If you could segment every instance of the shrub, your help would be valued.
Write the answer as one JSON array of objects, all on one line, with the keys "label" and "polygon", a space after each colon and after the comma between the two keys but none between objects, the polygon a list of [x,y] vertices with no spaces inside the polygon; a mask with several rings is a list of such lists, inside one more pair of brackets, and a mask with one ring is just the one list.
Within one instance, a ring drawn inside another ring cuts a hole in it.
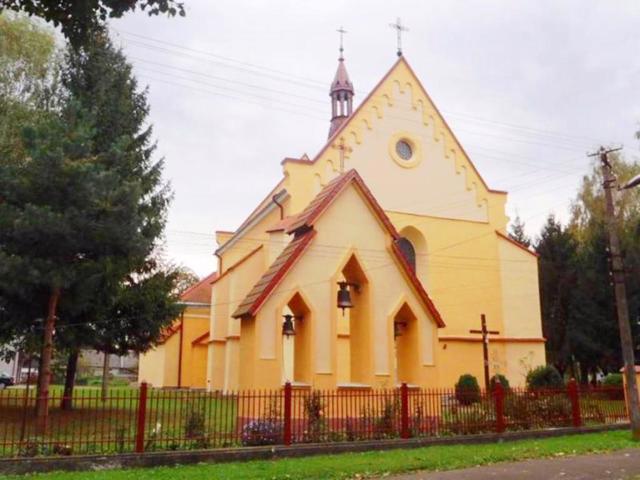
[{"label": "shrub", "polygon": [[612,400],[620,400],[624,399],[623,380],[623,375],[620,373],[610,373],[603,379],[602,386],[607,388],[607,397]]},{"label": "shrub", "polygon": [[516,394],[505,396],[504,413],[509,430],[526,430],[539,428],[567,426],[571,424],[572,418],[571,404],[563,393],[555,394],[537,394],[534,392],[527,392],[523,394]]},{"label": "shrub", "polygon": [[304,408],[306,416],[308,422],[304,437],[306,442],[319,442],[324,440],[326,428],[326,422],[323,416],[323,410],[324,406],[319,392],[314,391],[309,396],[304,399]]},{"label": "shrub", "polygon": [[185,438],[193,441],[193,448],[207,448],[209,443],[206,434],[205,417],[205,413],[202,409],[193,408],[189,411],[185,421],[184,429],[185,431]]},{"label": "shrub", "polygon": [[529,372],[526,378],[526,384],[529,389],[542,389],[546,388],[550,389],[555,388],[562,388],[564,384],[563,380],[556,368],[550,365],[537,367]]},{"label": "shrub", "polygon": [[463,374],[459,379],[455,386],[455,396],[459,403],[463,405],[468,405],[479,402],[481,397],[479,385],[476,378],[469,374]]},{"label": "shrub", "polygon": [[481,407],[477,408],[475,406],[473,410],[455,409],[444,413],[443,418],[445,431],[454,435],[466,435],[490,432],[494,431],[495,427],[495,418],[489,408],[486,409]]},{"label": "shrub", "polygon": [[609,373],[603,380],[603,386],[610,387],[618,387],[622,388],[623,386],[623,375],[620,373]]},{"label": "shrub", "polygon": [[247,423],[242,430],[242,445],[247,446],[272,445],[277,444],[282,442],[283,432],[283,426],[281,422],[271,419],[259,419]]},{"label": "shrub", "polygon": [[490,378],[490,389],[493,391],[496,384],[499,383],[501,384],[505,391],[510,389],[510,385],[508,380],[504,375],[500,374],[497,374]]},{"label": "shrub", "polygon": [[394,422],[398,408],[397,404],[393,401],[386,400],[380,415],[376,420],[374,426],[374,434],[376,439],[389,438],[395,436],[395,422]]}]

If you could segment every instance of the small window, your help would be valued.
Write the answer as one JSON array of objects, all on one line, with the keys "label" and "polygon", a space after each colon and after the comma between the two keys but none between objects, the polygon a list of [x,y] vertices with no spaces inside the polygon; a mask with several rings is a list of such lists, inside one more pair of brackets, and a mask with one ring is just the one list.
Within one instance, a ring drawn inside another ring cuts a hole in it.
[{"label": "small window", "polygon": [[416,269],[416,256],[415,249],[412,243],[405,237],[402,237],[397,240],[397,244],[404,257],[414,273],[415,273]]},{"label": "small window", "polygon": [[405,140],[401,140],[396,143],[396,152],[400,158],[406,161],[410,160],[413,155],[412,146]]}]

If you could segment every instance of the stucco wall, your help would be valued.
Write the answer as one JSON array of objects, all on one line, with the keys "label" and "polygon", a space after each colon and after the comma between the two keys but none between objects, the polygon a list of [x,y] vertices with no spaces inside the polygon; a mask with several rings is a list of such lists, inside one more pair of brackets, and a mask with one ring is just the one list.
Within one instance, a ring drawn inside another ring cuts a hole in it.
[{"label": "stucco wall", "polygon": [[[370,340],[364,345],[351,345],[351,356],[354,348],[361,349],[363,356],[371,358],[371,366],[366,383],[378,387],[389,387],[395,384],[393,365],[393,317],[402,302],[406,302],[417,317],[423,349],[420,353],[423,382],[434,375],[433,367],[425,364],[431,363],[436,335],[434,323],[417,299],[389,250],[391,237],[382,227],[355,187],[348,187],[316,223],[317,235],[308,249],[261,308],[255,320],[243,320],[240,342],[243,354],[241,369],[253,367],[261,375],[242,374],[240,388],[272,388],[281,384],[282,354],[281,315],[284,307],[293,295],[300,291],[311,310],[311,321],[314,334],[312,347],[313,385],[322,388],[336,387],[337,357],[336,353],[337,323],[341,314],[335,306],[337,287],[336,283],[341,277],[341,270],[354,254],[366,277],[370,291]],[[251,387],[244,381],[251,379],[256,383]]]}]

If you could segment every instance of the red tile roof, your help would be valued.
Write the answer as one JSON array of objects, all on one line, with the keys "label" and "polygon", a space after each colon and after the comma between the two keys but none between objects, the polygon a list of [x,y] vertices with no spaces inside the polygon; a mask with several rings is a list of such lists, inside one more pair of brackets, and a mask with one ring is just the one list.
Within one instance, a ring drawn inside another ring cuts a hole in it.
[{"label": "red tile roof", "polygon": [[[275,286],[290,268],[289,260],[295,261],[303,252],[312,238],[307,239],[311,234],[315,235],[314,225],[316,221],[322,214],[348,185],[353,184],[359,189],[381,222],[394,240],[392,250],[399,266],[426,308],[431,314],[440,328],[445,326],[444,321],[419,280],[396,244],[400,236],[388,217],[360,176],[355,170],[350,170],[328,183],[323,189],[297,218],[286,232],[295,234],[294,240],[290,243],[234,313],[233,317],[253,316],[264,302]],[[273,279],[277,280],[274,285]]]},{"label": "red tile roof", "polygon": [[290,226],[297,219],[297,215],[293,215],[284,218],[280,220],[268,229],[267,232],[287,231]]},{"label": "red tile roof", "polygon": [[175,334],[180,331],[182,324],[180,321],[176,322],[170,326],[164,329],[158,341],[158,344],[163,344],[170,338]]},{"label": "red tile roof", "polygon": [[209,304],[211,300],[211,289],[210,284],[217,278],[218,274],[217,272],[213,272],[195,284],[185,290],[180,297],[182,302],[188,302]]},{"label": "red tile roof", "polygon": [[280,282],[284,276],[292,267],[302,254],[315,236],[316,231],[310,231],[303,234],[297,235],[285,248],[266,272],[252,289],[235,311],[232,316],[236,318],[255,315],[260,307]]}]

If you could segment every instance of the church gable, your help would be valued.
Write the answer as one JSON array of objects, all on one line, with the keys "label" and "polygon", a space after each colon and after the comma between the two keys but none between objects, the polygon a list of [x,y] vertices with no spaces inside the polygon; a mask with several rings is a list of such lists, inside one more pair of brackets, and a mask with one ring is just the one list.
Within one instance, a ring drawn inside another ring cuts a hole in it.
[{"label": "church gable", "polygon": [[[324,227],[316,228],[325,213],[339,197],[345,195],[345,190],[352,186],[357,190],[359,200],[355,203],[365,205],[377,223],[390,238],[390,246],[389,253],[404,278],[404,282],[412,289],[417,299],[439,327],[444,327],[444,321],[405,258],[399,244],[400,236],[361,178],[354,169],[330,181],[288,228],[287,233],[293,234],[294,238],[254,287],[234,313],[234,317],[254,316],[285,277],[296,262],[307,253],[326,255],[325,249],[329,248],[334,253],[341,249],[345,252],[350,249],[358,250],[359,245],[355,244],[339,243],[327,246],[329,241],[326,237],[318,246],[314,247],[313,240],[317,233],[320,239],[327,235]],[[357,230],[366,237],[375,234],[370,229],[377,224],[364,221],[364,215],[354,215],[344,225],[344,231]],[[329,237],[336,238],[335,221],[334,219],[326,230],[331,230]],[[336,272],[328,272],[324,275],[328,278]],[[378,260],[384,256],[378,253]],[[316,268],[313,272],[321,271]]]},{"label": "church gable", "polygon": [[[309,177],[309,169],[313,170],[316,192],[343,171],[354,168],[364,178],[385,211],[399,212],[489,223],[491,195],[503,196],[504,192],[490,190],[477,171],[405,59],[401,57],[371,93],[334,134],[312,163],[303,165],[284,163],[290,185]],[[297,192],[303,199],[294,203],[299,207],[311,199],[303,192]]]}]

